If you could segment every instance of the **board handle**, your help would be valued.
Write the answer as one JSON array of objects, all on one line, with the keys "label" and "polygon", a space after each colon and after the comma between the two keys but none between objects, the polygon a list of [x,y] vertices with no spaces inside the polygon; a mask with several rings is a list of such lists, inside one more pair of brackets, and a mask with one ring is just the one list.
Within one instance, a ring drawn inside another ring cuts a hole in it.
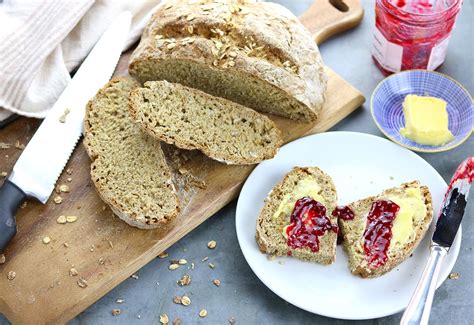
[{"label": "board handle", "polygon": [[298,18],[313,36],[315,41],[318,45],[334,35],[352,28],[358,25],[363,18],[364,12],[363,8],[359,0],[315,0],[311,6]]}]

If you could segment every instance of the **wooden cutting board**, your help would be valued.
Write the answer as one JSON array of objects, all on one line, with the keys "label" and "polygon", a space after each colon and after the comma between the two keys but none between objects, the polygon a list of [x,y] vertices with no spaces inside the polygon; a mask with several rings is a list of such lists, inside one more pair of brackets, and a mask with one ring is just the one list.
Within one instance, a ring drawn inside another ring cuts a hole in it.
[{"label": "wooden cutting board", "polygon": [[[90,161],[81,143],[75,150],[64,172],[58,180],[58,184],[68,184],[70,192],[61,194],[62,204],[55,204],[52,199],[58,194],[54,193],[46,205],[31,201],[17,213],[18,233],[5,252],[6,262],[0,266],[0,312],[16,324],[64,323],[85,309],[178,240],[188,233],[236,197],[244,181],[254,166],[227,166],[211,160],[197,152],[181,151],[169,146],[165,148],[178,180],[183,207],[183,212],[168,233],[133,228],[120,221],[99,198],[89,177]],[[301,124],[286,119],[272,117],[283,131],[286,143],[307,133],[322,132],[330,128],[361,105],[365,100],[361,93],[328,68],[329,84],[326,103],[320,118],[315,125]],[[339,32],[357,25],[363,17],[363,11],[357,0],[344,0],[349,7],[346,12],[337,10],[326,0],[318,0],[300,19],[313,34],[318,43]],[[33,119],[22,118],[0,130],[0,142],[13,144],[10,149],[0,149],[0,172],[10,172],[21,151],[15,144],[25,145],[41,122]],[[61,215],[78,216],[77,222],[66,224],[57,224],[56,219]],[[124,54],[115,74],[125,74],[128,56]],[[87,281],[87,287],[81,288],[77,283],[80,276]],[[79,276],[70,276],[69,272],[73,265]],[[13,280],[6,279],[11,270],[17,275]],[[342,10],[344,6],[340,1],[330,0]],[[48,245],[41,241],[46,236],[52,239]]]}]

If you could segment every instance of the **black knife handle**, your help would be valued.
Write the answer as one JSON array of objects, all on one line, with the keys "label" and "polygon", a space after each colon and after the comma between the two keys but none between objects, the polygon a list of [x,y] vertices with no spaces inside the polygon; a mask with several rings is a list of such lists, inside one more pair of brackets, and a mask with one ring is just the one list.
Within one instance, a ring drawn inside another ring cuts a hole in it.
[{"label": "black knife handle", "polygon": [[19,188],[15,184],[11,182],[8,179],[4,181],[3,185],[0,189],[0,253],[4,249],[17,232],[15,215],[17,210],[22,203],[26,200],[26,194]]}]

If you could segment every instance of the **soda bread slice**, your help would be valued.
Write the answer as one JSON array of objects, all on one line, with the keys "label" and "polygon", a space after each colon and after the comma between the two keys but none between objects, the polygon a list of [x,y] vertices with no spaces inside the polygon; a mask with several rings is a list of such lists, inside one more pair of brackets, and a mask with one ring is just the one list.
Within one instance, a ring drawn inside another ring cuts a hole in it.
[{"label": "soda bread slice", "polygon": [[145,88],[137,88],[131,92],[129,109],[134,119],[138,121],[144,131],[153,137],[183,149],[198,149],[211,158],[229,164],[255,164],[263,160],[274,157],[282,142],[280,132],[272,121],[267,117],[248,108],[222,98],[215,97],[198,90],[165,81],[145,82]]},{"label": "soda bread slice", "polygon": [[142,82],[156,80],[166,80],[202,90],[213,95],[225,98],[256,110],[275,114],[299,120],[315,121],[322,107],[327,87],[327,78],[318,48],[309,32],[288,9],[274,3],[243,0],[206,0],[194,1],[168,0],[154,14],[146,26],[139,45],[133,53],[129,66],[129,72]]},{"label": "soda bread slice", "polygon": [[179,213],[178,199],[171,181],[171,173],[166,162],[159,142],[141,132],[140,128],[134,123],[128,112],[128,99],[130,91],[140,85],[136,81],[124,78],[114,78],[102,88],[88,104],[86,109],[84,145],[92,161],[91,168],[91,177],[101,198],[109,205],[115,214],[130,225],[140,228],[147,229],[162,227],[169,224]]},{"label": "soda bread slice", "polygon": [[[323,264],[332,264],[335,260],[337,240],[337,219],[331,215],[332,211],[336,206],[337,202],[337,196],[335,186],[331,178],[317,167],[296,167],[284,177],[282,181],[275,186],[269,194],[265,201],[265,205],[261,211],[257,221],[256,232],[256,241],[261,251],[272,256],[281,256],[290,255],[299,259],[316,262]],[[303,247],[294,249],[288,245],[288,240],[286,231],[287,227],[290,223],[290,216],[297,200],[305,197],[309,197],[324,205],[326,209],[326,214],[334,228],[335,231],[331,230],[326,231],[323,236],[319,236],[319,250],[315,252],[308,247]]]},{"label": "soda bread slice", "polygon": [[[394,188],[388,189],[376,196],[369,197],[352,203],[347,206],[353,211],[355,216],[353,220],[347,220],[339,219],[339,224],[343,239],[343,246],[349,257],[349,267],[351,272],[362,277],[376,277],[384,274],[400,264],[408,257],[409,257],[425,234],[431,222],[433,214],[432,199],[429,189],[425,186],[421,186],[418,181],[413,181]],[[392,235],[386,255],[387,257],[385,264],[377,266],[371,265],[363,247],[364,243],[364,236],[366,231],[368,214],[372,207],[373,203],[379,200],[389,200],[397,204],[400,208],[396,215],[391,229]]]}]

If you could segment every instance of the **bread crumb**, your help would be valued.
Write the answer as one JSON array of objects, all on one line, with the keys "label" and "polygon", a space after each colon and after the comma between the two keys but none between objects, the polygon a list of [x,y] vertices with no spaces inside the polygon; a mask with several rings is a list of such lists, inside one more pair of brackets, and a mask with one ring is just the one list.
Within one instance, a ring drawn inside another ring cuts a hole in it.
[{"label": "bread crumb", "polygon": [[215,248],[217,244],[216,241],[212,240],[210,241],[209,241],[207,245],[209,249],[213,249]]},{"label": "bread crumb", "polygon": [[160,320],[159,318],[161,324],[168,324],[169,320],[168,316],[166,315],[168,314],[161,314],[160,316]]},{"label": "bread crumb", "polygon": [[185,259],[179,259],[178,263],[179,265],[183,265],[187,264],[187,260]]},{"label": "bread crumb", "polygon": [[7,279],[10,281],[14,280],[16,277],[16,272],[14,271],[9,271],[7,275]]},{"label": "bread crumb", "polygon": [[105,263],[105,261],[103,257],[101,257],[101,259],[100,257],[98,261],[99,265],[104,265]]},{"label": "bread crumb", "polygon": [[194,262],[193,264],[192,262],[190,268],[192,270],[194,270],[195,266]]},{"label": "bread crumb", "polygon": [[2,171],[0,175],[3,177],[6,177],[8,175],[7,172],[4,171],[3,173]]},{"label": "bread crumb", "polygon": [[190,284],[191,282],[191,277],[189,275],[185,274],[181,279],[176,282],[181,286],[185,286]]},{"label": "bread crumb", "polygon": [[61,204],[62,202],[62,197],[60,196],[56,196],[53,201],[54,201],[55,204]]},{"label": "bread crumb", "polygon": [[69,271],[70,276],[77,276],[78,274],[77,268],[76,270],[73,266]]},{"label": "bread crumb", "polygon": [[67,180],[67,182],[72,182],[72,178],[70,177],[68,177]]},{"label": "bread crumb", "polygon": [[111,249],[115,248],[114,247],[113,243],[111,243],[113,242],[109,240],[108,242]]},{"label": "bread crumb", "polygon": [[448,277],[450,278],[448,279],[457,280],[460,278],[460,274],[458,272],[455,272],[451,273]]},{"label": "bread crumb", "polygon": [[59,122],[61,123],[65,123],[66,122],[66,118],[67,116],[70,112],[71,111],[67,108],[66,107],[63,113],[59,118]]},{"label": "bread crumb", "polygon": [[201,262],[204,262],[208,260],[208,257],[207,256],[202,259],[201,258]]},{"label": "bread crumb", "polygon": [[70,189],[68,185],[64,184],[61,184],[59,188],[60,192],[67,193],[71,192],[70,191]]},{"label": "bread crumb", "polygon": [[169,256],[167,252],[163,251],[165,252],[162,252],[157,256],[162,259],[168,257]]},{"label": "bread crumb", "polygon": [[86,288],[88,286],[88,282],[82,277],[80,277],[77,281],[77,285],[82,288]]},{"label": "bread crumb", "polygon": [[183,297],[179,296],[174,296],[173,301],[175,304],[181,304],[181,298]]},{"label": "bread crumb", "polygon": [[66,242],[65,243],[64,241],[63,246],[67,248],[69,247],[69,244]]},{"label": "bread crumb", "polygon": [[67,215],[66,220],[68,223],[72,223],[76,221],[77,221],[78,217],[76,216],[68,216]]},{"label": "bread crumb", "polygon": [[201,311],[200,309],[199,315],[202,319],[203,318],[207,316],[207,311],[206,309],[202,309]]},{"label": "bread crumb", "polygon": [[59,224],[65,224],[67,222],[66,217],[67,216],[61,215],[57,218],[56,222]]},{"label": "bread crumb", "polygon": [[43,237],[42,242],[45,244],[49,244],[51,242],[51,238],[47,236],[45,237]]},{"label": "bread crumb", "polygon": [[140,279],[139,278],[137,274],[134,274],[130,276],[132,278],[136,280]]},{"label": "bread crumb", "polygon": [[6,262],[6,258],[4,254],[0,254],[0,265],[4,264]]},{"label": "bread crumb", "polygon": [[121,304],[125,302],[125,300],[123,299],[117,299],[116,302],[117,303]]},{"label": "bread crumb", "polygon": [[232,325],[236,323],[236,318],[234,317],[230,317],[229,319],[229,323]]},{"label": "bread crumb", "polygon": [[121,310],[119,309],[112,309],[112,314],[113,316],[117,316],[121,314]]},{"label": "bread crumb", "polygon": [[11,144],[2,142],[0,142],[0,149],[9,149],[11,146]]},{"label": "bread crumb", "polygon": [[179,268],[180,266],[179,264],[173,263],[169,265],[169,269],[171,270],[175,270]]},{"label": "bread crumb", "polygon": [[173,325],[181,325],[181,319],[179,318],[175,318],[173,322]]},{"label": "bread crumb", "polygon": [[220,280],[216,279],[215,278],[212,282],[215,286],[219,287],[221,283]]},{"label": "bread crumb", "polygon": [[214,269],[215,267],[216,266],[212,263],[210,263],[208,264],[211,269]]},{"label": "bread crumb", "polygon": [[181,300],[181,304],[185,306],[189,306],[191,304],[191,300],[188,296],[184,295],[185,296],[182,296]]},{"label": "bread crumb", "polygon": [[25,149],[25,145],[21,144],[19,140],[18,139],[15,143],[15,148],[21,150]]},{"label": "bread crumb", "polygon": [[72,168],[68,168],[67,170],[66,168],[66,172],[69,176],[70,175],[73,173],[73,169]]}]

